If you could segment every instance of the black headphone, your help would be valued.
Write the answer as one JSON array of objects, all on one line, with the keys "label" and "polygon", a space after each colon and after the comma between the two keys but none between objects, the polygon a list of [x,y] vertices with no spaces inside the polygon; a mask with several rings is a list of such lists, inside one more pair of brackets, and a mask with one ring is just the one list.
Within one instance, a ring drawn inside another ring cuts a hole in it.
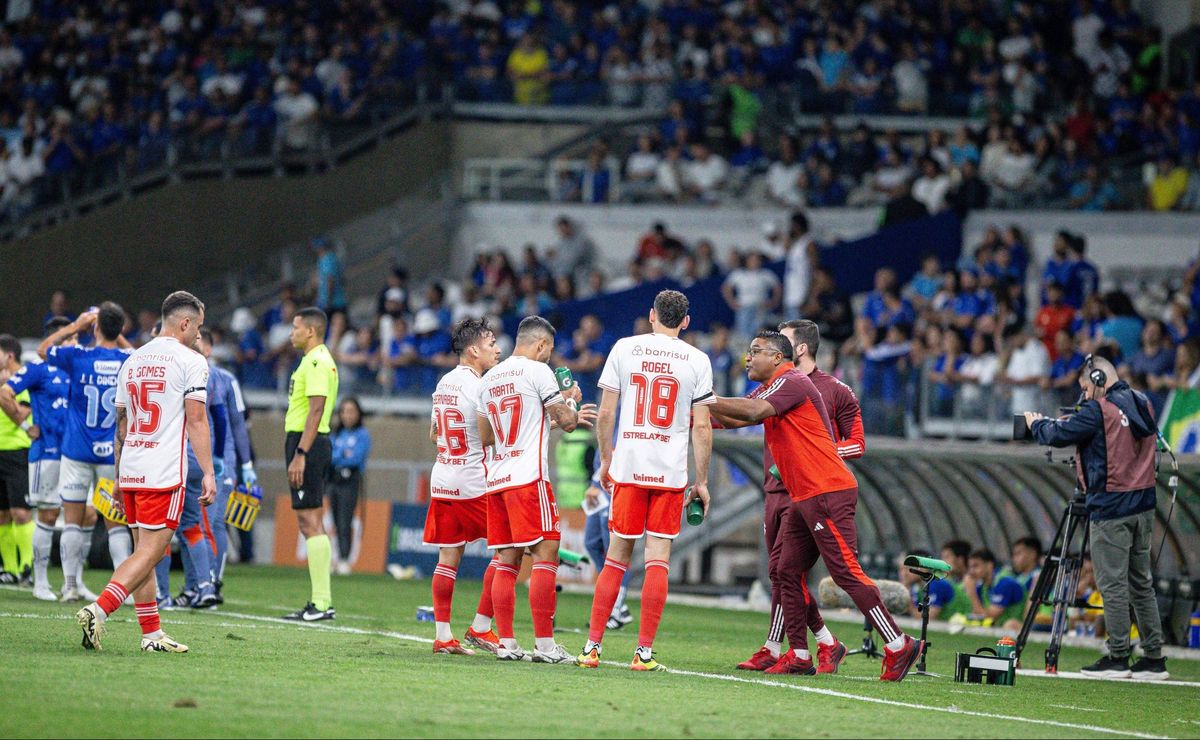
[{"label": "black headphone", "polygon": [[1103,390],[1107,382],[1107,376],[1104,371],[1094,365],[1094,358],[1093,354],[1088,354],[1085,359],[1085,364],[1087,368],[1089,380],[1098,388]]}]

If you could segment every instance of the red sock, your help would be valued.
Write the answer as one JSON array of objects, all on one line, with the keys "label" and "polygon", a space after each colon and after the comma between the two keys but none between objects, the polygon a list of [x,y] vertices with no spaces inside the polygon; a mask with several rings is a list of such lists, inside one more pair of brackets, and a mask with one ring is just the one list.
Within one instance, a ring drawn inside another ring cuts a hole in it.
[{"label": "red sock", "polygon": [[456,577],[456,569],[446,565],[440,564],[435,567],[432,579],[432,593],[435,621],[446,623],[450,622],[451,618],[453,594]]},{"label": "red sock", "polygon": [[97,605],[108,615],[114,612],[123,604],[129,593],[125,586],[115,580],[111,580],[108,584],[97,600]]},{"label": "red sock", "polygon": [[589,640],[596,643],[601,642],[607,622],[619,593],[620,587],[628,567],[628,563],[622,563],[609,558],[605,562],[596,583],[591,616],[589,623]]},{"label": "red sock", "polygon": [[139,624],[143,635],[149,634],[161,630],[157,601],[143,603],[135,603],[135,610]]},{"label": "red sock", "polygon": [[512,639],[514,635],[513,623],[515,608],[515,588],[518,572],[516,567],[501,563],[497,563],[494,568],[495,572],[492,585],[492,598],[497,634],[500,639]]},{"label": "red sock", "polygon": [[202,531],[199,525],[195,525],[181,530],[183,538],[188,545],[193,546],[199,542],[203,537]]},{"label": "red sock", "polygon": [[479,602],[476,613],[485,617],[492,617],[494,613],[493,609],[492,594],[492,586],[496,569],[499,564],[499,559],[494,557],[485,571],[483,579],[483,585]]},{"label": "red sock", "polygon": [[648,648],[652,646],[664,608],[668,590],[668,581],[669,563],[663,560],[650,560],[645,563],[646,571],[642,589],[641,610],[638,646]]},{"label": "red sock", "polygon": [[537,561],[533,564],[529,589],[529,597],[535,638],[553,638],[553,619],[556,608],[556,579],[558,564],[552,561]]}]

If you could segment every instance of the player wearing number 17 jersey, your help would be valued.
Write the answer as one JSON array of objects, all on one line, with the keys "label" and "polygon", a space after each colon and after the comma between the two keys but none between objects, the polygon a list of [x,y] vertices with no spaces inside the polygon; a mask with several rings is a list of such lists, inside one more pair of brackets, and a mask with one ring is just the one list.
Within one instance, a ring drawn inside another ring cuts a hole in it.
[{"label": "player wearing number 17 jersey", "polygon": [[579,419],[575,406],[579,399],[578,386],[560,392],[554,373],[546,363],[553,352],[555,328],[541,316],[523,318],[518,328],[513,354],[488,372],[481,381],[477,414],[481,443],[492,450],[486,457],[487,545],[497,551],[499,562],[493,577],[492,598],[500,644],[496,654],[499,660],[524,660],[525,654],[514,639],[513,624],[517,570],[526,547],[531,550],[534,560],[528,589],[536,643],[531,657],[534,662],[567,663],[572,658],[553,638],[560,524],[547,464],[550,421],[568,433],[576,428]]},{"label": "player wearing number 17 jersey", "polygon": [[[450,621],[456,575],[466,544],[487,537],[486,465],[476,420],[482,380],[485,373],[497,364],[500,353],[494,334],[485,320],[466,318],[454,325],[451,342],[459,358],[459,365],[440,379],[433,396],[430,438],[437,446],[437,455],[430,479],[430,502],[423,536],[424,544],[439,547],[438,565],[433,569],[432,590],[436,633],[433,649],[434,654],[474,654],[453,637]],[[493,612],[491,589],[498,562],[494,558],[485,571],[482,591],[475,618],[465,637],[467,643],[495,653],[499,647],[499,639],[491,629]]]},{"label": "player wearing number 17 jersey", "polygon": [[[85,551],[90,544],[90,527],[84,528],[87,502],[92,490],[101,478],[113,479],[115,405],[118,371],[130,352],[120,346],[124,341],[121,335],[125,317],[123,309],[115,303],[105,301],[98,310],[84,313],[71,324],[47,336],[38,347],[38,354],[45,360],[58,367],[69,376],[68,414],[61,449],[58,490],[65,522],[60,543],[64,582],[61,600],[69,602],[92,596],[78,579]],[[132,552],[131,532],[125,527],[106,520],[110,554],[115,566],[119,566]],[[60,344],[67,338],[94,328],[96,341],[92,348]]]},{"label": "player wearing number 17 jersey", "polygon": [[[689,436],[692,444],[697,473],[690,496],[701,500],[707,513],[709,499],[707,482],[712,436],[708,405],[714,402],[712,370],[708,356],[678,338],[688,325],[688,299],[678,291],[665,290],[658,294],[648,317],[653,333],[620,339],[610,352],[598,383],[603,390],[597,429],[601,460],[600,482],[612,491],[610,530],[613,536],[595,591],[588,640],[576,663],[585,667],[598,667],[603,633],[638,538],[648,534],[638,644],[631,666],[634,671],[663,670],[653,658],[652,647],[666,599],[671,541],[679,534],[687,484]],[[611,442],[618,401],[620,405],[616,446]]]}]

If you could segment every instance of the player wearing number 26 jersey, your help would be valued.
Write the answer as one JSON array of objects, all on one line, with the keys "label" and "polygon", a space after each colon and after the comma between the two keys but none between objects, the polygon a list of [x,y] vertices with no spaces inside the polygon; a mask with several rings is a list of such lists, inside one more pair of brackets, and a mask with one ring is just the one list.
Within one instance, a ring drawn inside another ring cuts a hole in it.
[{"label": "player wearing number 26 jersey", "polygon": [[[477,419],[482,378],[499,361],[499,352],[493,332],[484,320],[465,318],[453,327],[452,343],[459,356],[459,365],[441,378],[433,395],[430,437],[437,445],[437,455],[431,476],[431,498],[424,531],[424,543],[439,547],[439,561],[433,573],[432,588],[436,635],[433,650],[435,654],[473,654],[472,650],[461,645],[453,636],[450,620],[457,571],[466,543],[487,537],[487,502],[484,498],[487,472]],[[499,647],[499,638],[491,629],[493,611],[491,589],[498,562],[494,557],[485,572],[482,594],[473,624],[466,631],[465,642],[495,653]]]},{"label": "player wearing number 26 jersey", "polygon": [[[600,481],[613,492],[609,526],[613,536],[595,591],[588,640],[576,663],[585,667],[597,667],[605,626],[631,558],[635,541],[648,533],[638,647],[630,668],[641,671],[662,669],[653,658],[652,646],[665,603],[671,541],[679,534],[687,483],[689,440],[693,443],[697,475],[692,495],[708,505],[707,479],[711,445],[711,422],[707,406],[714,402],[711,365],[706,355],[678,338],[689,324],[688,299],[681,293],[669,290],[658,293],[649,316],[652,333],[621,339],[610,352],[598,383],[603,392],[596,432],[601,456]],[[617,421],[615,450],[612,443],[613,422]]]}]

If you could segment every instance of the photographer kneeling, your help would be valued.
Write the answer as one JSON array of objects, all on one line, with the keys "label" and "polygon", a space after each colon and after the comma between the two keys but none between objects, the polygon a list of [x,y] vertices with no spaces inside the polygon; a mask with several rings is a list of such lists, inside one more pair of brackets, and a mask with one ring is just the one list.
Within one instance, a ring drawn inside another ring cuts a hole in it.
[{"label": "photographer kneeling", "polygon": [[[1025,412],[1026,421],[1037,444],[1059,447],[1076,446],[1076,471],[1087,498],[1090,522],[1090,541],[1096,581],[1104,602],[1104,616],[1109,654],[1081,671],[1085,676],[1161,680],[1169,676],[1161,653],[1163,634],[1153,583],[1150,542],[1154,523],[1156,428],[1149,399],[1118,379],[1115,367],[1105,358],[1088,356],[1079,380],[1084,400],[1077,413],[1056,420],[1044,419],[1039,413]],[[1132,604],[1145,656],[1130,667],[1130,610]]]}]

